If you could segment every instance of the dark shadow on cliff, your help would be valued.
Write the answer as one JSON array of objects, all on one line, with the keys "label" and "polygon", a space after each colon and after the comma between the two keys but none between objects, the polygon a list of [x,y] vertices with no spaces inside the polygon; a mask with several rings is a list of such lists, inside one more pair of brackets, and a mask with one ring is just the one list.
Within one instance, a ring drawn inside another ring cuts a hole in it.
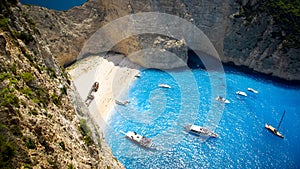
[{"label": "dark shadow on cliff", "polygon": [[[246,75],[251,78],[255,80],[263,81],[268,83],[272,83],[274,85],[281,87],[288,88],[292,88],[299,89],[300,87],[300,81],[292,80],[287,80],[277,77],[275,77],[269,74],[264,74],[253,70],[245,66],[237,66],[233,64],[235,63],[223,63],[223,66],[225,73],[238,74]],[[189,68],[194,69],[202,69],[206,70],[206,68],[199,56],[192,50],[188,50],[188,63]]]},{"label": "dark shadow on cliff", "polygon": [[188,61],[187,63],[189,68],[194,69],[200,68],[201,69],[205,69],[205,67],[203,63],[196,53],[192,50],[188,50]]}]

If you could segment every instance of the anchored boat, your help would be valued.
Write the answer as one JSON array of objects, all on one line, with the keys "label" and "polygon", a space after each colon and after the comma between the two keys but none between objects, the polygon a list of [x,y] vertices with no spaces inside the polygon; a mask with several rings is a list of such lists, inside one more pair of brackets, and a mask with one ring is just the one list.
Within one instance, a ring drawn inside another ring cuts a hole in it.
[{"label": "anchored boat", "polygon": [[252,89],[254,88],[247,88],[247,90],[257,94],[258,92],[259,91]]},{"label": "anchored boat", "polygon": [[156,145],[152,142],[152,140],[141,135],[135,132],[129,131],[125,134],[125,137],[144,148],[151,149],[157,150],[155,149],[157,149]]},{"label": "anchored boat", "polygon": [[206,136],[215,138],[219,136],[218,135],[212,131],[206,128],[199,126],[190,124],[186,126],[185,129],[188,132],[192,134],[194,134],[200,136]]},{"label": "anchored boat", "polygon": [[170,88],[172,87],[166,84],[159,84],[158,86],[162,88]]},{"label": "anchored boat", "polygon": [[247,94],[245,92],[241,91],[237,91],[236,94],[243,96],[245,96],[246,98]]},{"label": "anchored boat", "polygon": [[115,100],[115,102],[116,104],[125,106],[129,104],[131,102],[127,100],[123,101]]},{"label": "anchored boat", "polygon": [[285,114],[285,110],[277,127],[277,128],[274,127],[268,124],[265,124],[265,128],[267,129],[275,135],[281,138],[284,138],[284,136],[278,131],[283,119],[283,118]]},{"label": "anchored boat", "polygon": [[218,101],[225,103],[230,103],[230,101],[220,96],[219,96],[215,99]]}]

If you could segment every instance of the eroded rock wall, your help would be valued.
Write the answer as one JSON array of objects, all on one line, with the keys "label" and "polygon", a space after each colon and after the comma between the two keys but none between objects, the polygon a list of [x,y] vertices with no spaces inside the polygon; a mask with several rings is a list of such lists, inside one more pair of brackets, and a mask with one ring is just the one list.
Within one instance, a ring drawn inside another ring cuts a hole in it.
[{"label": "eroded rock wall", "polygon": [[[26,7],[27,12],[32,16],[37,24],[38,29],[41,30],[43,39],[61,64],[68,64],[76,60],[79,52],[86,41],[95,31],[111,21],[126,15],[141,12],[160,12],[175,15],[183,18],[193,23],[205,33],[212,43],[217,51],[223,63],[231,62],[237,65],[243,65],[260,72],[291,80],[300,80],[299,55],[299,49],[285,48],[283,51],[282,42],[272,35],[283,32],[277,28],[270,16],[265,13],[258,14],[249,21],[249,18],[243,17],[237,17],[242,11],[242,5],[257,5],[257,1],[216,0],[212,1],[206,0],[202,1],[190,0],[155,0],[151,1],[141,0],[115,0],[111,1],[101,0],[90,0],[82,6],[74,8],[68,11],[56,12],[39,7]],[[146,40],[137,36],[126,39],[114,46],[113,51],[122,53],[128,56],[133,53],[146,48],[150,48],[154,45],[152,42],[145,45]],[[183,54],[187,47],[180,51],[175,48],[169,51],[176,51],[180,58],[184,58],[188,55]],[[137,60],[140,64],[149,65],[152,60]],[[109,35],[114,36],[111,32]]]},{"label": "eroded rock wall", "polygon": [[[229,23],[227,32],[224,38],[224,45],[223,49],[225,57],[221,58],[223,62],[231,62],[237,65],[241,65],[246,66],[256,71],[289,80],[300,80],[300,49],[289,48],[284,45],[285,42],[282,37],[285,36],[283,31],[278,24],[275,24],[274,19],[266,13],[247,14],[250,16],[245,16],[245,9],[238,5],[231,6],[232,13],[229,17]],[[257,1],[250,1],[244,0],[241,4],[250,8],[258,8]]]}]

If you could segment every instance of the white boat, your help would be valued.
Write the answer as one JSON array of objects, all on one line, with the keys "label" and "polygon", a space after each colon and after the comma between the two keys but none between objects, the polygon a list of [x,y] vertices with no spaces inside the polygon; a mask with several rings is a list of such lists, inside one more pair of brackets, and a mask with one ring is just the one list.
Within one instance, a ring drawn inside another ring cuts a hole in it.
[{"label": "white boat", "polygon": [[140,78],[141,76],[141,74],[139,73],[135,75],[136,78]]},{"label": "white boat", "polygon": [[252,89],[254,88],[247,88],[247,90],[257,94],[258,92],[259,91]]},{"label": "white boat", "polygon": [[274,127],[268,124],[265,124],[265,128],[267,129],[275,135],[281,138],[284,138],[283,134],[282,134],[278,131],[279,129],[285,114],[285,110],[277,127],[277,128]]},{"label": "white boat", "polygon": [[129,104],[131,102],[127,100],[125,101],[123,101],[115,100],[115,103],[119,105],[124,105],[125,106]]},{"label": "white boat", "polygon": [[230,103],[230,101],[220,96],[219,96],[215,99],[218,101],[225,103]]},{"label": "white boat", "polygon": [[153,144],[152,140],[141,135],[135,132],[129,131],[128,131],[125,136],[127,138],[133,142],[145,148],[152,149],[157,149],[156,145],[154,144]]},{"label": "white boat", "polygon": [[206,136],[215,138],[219,136],[218,135],[212,131],[211,131],[208,129],[200,126],[194,125],[189,124],[189,126],[188,124],[185,128],[185,130],[188,132],[192,134],[194,134],[200,136]]},{"label": "white boat", "polygon": [[157,86],[164,88],[170,88],[172,87],[166,84],[160,84]]},{"label": "white boat", "polygon": [[285,138],[284,137],[277,129],[270,125],[266,124],[265,125],[266,130],[267,129],[275,135],[281,138]]},{"label": "white boat", "polygon": [[246,93],[241,91],[237,91],[236,94],[241,95],[246,97],[248,95]]}]

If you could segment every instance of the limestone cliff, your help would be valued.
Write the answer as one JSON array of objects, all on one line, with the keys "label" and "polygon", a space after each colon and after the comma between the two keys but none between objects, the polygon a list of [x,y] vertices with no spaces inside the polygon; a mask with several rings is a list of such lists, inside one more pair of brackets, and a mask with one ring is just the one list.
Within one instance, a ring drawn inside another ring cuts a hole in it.
[{"label": "limestone cliff", "polygon": [[[93,125],[87,117],[88,112],[84,105],[76,95],[76,90],[72,87],[72,83],[68,80],[68,76],[53,57],[51,51],[45,42],[39,40],[42,32],[37,30],[33,19],[14,1],[1,1],[0,4],[1,11],[0,16],[0,60],[0,110],[1,114],[0,121],[0,168],[123,168],[121,164],[116,160],[100,135],[93,131]],[[77,104],[76,112],[71,101]]]},{"label": "limestone cliff", "polygon": [[[244,0],[242,1],[237,1],[236,5],[231,7],[232,13],[229,18],[228,30],[224,39],[224,56],[222,60],[225,62],[232,62],[237,65],[243,65],[260,72],[290,80],[300,80],[300,65],[299,30],[300,18],[291,13],[287,12],[292,9],[276,9],[276,6],[269,6],[275,2],[270,0],[264,1],[252,1]],[[278,19],[276,19],[276,16],[285,19],[296,20],[291,23],[284,23]],[[300,8],[297,4],[295,8]],[[284,8],[284,4],[280,5]],[[281,1],[274,1],[277,3]],[[287,15],[289,16],[284,16],[283,14]],[[288,29],[284,28],[288,26]]]},{"label": "limestone cliff", "polygon": [[[30,6],[24,7],[24,11],[30,15],[35,22],[43,40],[62,65],[68,64],[75,61],[81,48],[86,40],[97,30],[102,26],[113,20],[132,13],[147,12],[154,11],[166,13],[178,16],[190,21],[203,31],[208,37],[215,47],[224,63],[231,62],[237,65],[243,65],[260,72],[290,80],[300,80],[299,47],[284,46],[285,41],[283,37],[285,36],[285,31],[280,28],[280,24],[274,22],[273,16],[263,10],[255,10],[264,5],[259,1],[237,0],[218,0],[212,1],[206,0],[202,1],[190,0],[156,0],[152,1],[142,0],[115,0],[111,1],[103,0],[90,0],[82,6],[66,11],[58,12],[39,7]],[[140,50],[154,45],[152,42],[145,46],[145,38],[131,37],[118,44],[111,50],[129,55]],[[251,16],[243,16],[244,12],[251,7],[252,11]],[[185,58],[187,56],[180,53],[179,57]],[[280,36],[273,36],[276,34],[283,34]],[[182,47],[183,51],[187,49]],[[175,49],[170,51],[179,51]]]}]

